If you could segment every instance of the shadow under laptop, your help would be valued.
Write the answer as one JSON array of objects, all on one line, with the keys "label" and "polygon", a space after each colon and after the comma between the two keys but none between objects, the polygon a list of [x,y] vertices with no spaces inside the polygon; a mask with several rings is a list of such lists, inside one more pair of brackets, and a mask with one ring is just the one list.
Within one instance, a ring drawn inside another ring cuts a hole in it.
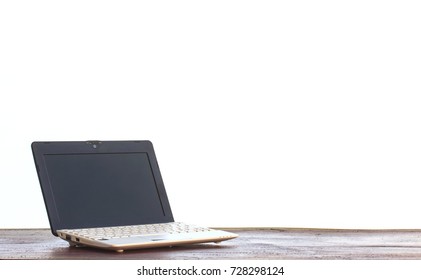
[{"label": "shadow under laptop", "polygon": [[72,247],[68,246],[57,248],[50,254],[50,258],[55,259],[76,259],[97,260],[118,259],[122,260],[127,259],[160,260],[174,260],[209,259],[221,259],[226,258],[229,253],[236,247],[232,244],[226,243],[217,244],[213,243],[202,243],[198,244],[168,247],[161,247],[142,249],[128,250],[123,252],[119,252],[94,248],[92,247]]}]

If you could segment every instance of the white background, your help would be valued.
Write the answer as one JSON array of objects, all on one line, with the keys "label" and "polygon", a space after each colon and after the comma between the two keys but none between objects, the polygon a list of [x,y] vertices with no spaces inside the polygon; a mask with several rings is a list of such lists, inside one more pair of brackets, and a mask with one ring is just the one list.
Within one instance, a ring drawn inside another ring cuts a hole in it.
[{"label": "white background", "polygon": [[167,191],[176,220],[212,226],[260,226],[370,228],[421,228],[419,190],[421,186],[421,7],[416,1],[92,1],[0,1],[0,227],[49,227],[29,144],[36,140],[104,140],[149,139],[154,143]]}]

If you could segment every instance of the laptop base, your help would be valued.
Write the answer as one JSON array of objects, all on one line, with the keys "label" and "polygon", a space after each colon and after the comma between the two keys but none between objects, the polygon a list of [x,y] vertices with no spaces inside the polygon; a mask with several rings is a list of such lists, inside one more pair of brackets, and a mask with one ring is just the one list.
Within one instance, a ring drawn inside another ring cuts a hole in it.
[{"label": "laptop base", "polygon": [[[156,238],[156,239],[149,237],[148,242],[145,238],[141,238],[141,242],[135,238],[129,238],[132,239],[130,242],[120,242],[123,240],[107,240],[107,242],[99,241],[94,241],[90,242],[85,240],[78,242],[72,241],[65,238],[61,237],[64,241],[68,242],[70,247],[93,247],[99,249],[103,249],[116,252],[121,253],[127,250],[144,249],[151,248],[164,247],[168,247],[170,248],[176,246],[197,244],[206,243],[212,243],[219,244],[223,241],[231,239],[238,237],[238,235],[218,230],[212,232],[220,235],[218,236],[212,233],[209,237],[204,236],[201,238],[196,237],[193,239],[189,239],[186,235],[186,238],[177,240],[171,237],[174,236],[167,236],[167,238]],[[223,236],[224,232],[230,235]]]}]

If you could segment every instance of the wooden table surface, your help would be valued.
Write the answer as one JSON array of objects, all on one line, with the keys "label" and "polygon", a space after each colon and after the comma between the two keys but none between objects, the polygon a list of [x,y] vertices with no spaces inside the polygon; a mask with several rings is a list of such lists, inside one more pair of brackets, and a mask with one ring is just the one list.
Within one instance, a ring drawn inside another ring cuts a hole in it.
[{"label": "wooden table surface", "polygon": [[225,259],[302,259],[306,260],[317,259],[421,259],[421,230],[353,230],[319,229],[265,228],[241,228],[239,229],[226,229],[241,235],[237,238],[217,244],[202,244],[179,247],[136,250],[119,253],[89,248],[77,248],[69,247],[67,242],[53,236],[49,229],[0,229],[0,259],[167,259],[216,259],[220,260]]}]

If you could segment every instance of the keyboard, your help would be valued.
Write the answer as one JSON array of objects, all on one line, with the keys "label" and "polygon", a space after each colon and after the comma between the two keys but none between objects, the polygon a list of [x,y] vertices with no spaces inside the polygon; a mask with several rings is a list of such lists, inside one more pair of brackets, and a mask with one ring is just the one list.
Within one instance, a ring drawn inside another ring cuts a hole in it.
[{"label": "keyboard", "polygon": [[114,227],[92,228],[77,229],[67,230],[61,230],[61,232],[73,235],[73,236],[95,240],[107,240],[117,238],[137,237],[141,236],[154,235],[173,234],[182,233],[186,233],[203,232],[212,231],[212,229],[190,225],[178,222],[174,222],[170,223],[152,224],[142,225],[120,226]]}]

